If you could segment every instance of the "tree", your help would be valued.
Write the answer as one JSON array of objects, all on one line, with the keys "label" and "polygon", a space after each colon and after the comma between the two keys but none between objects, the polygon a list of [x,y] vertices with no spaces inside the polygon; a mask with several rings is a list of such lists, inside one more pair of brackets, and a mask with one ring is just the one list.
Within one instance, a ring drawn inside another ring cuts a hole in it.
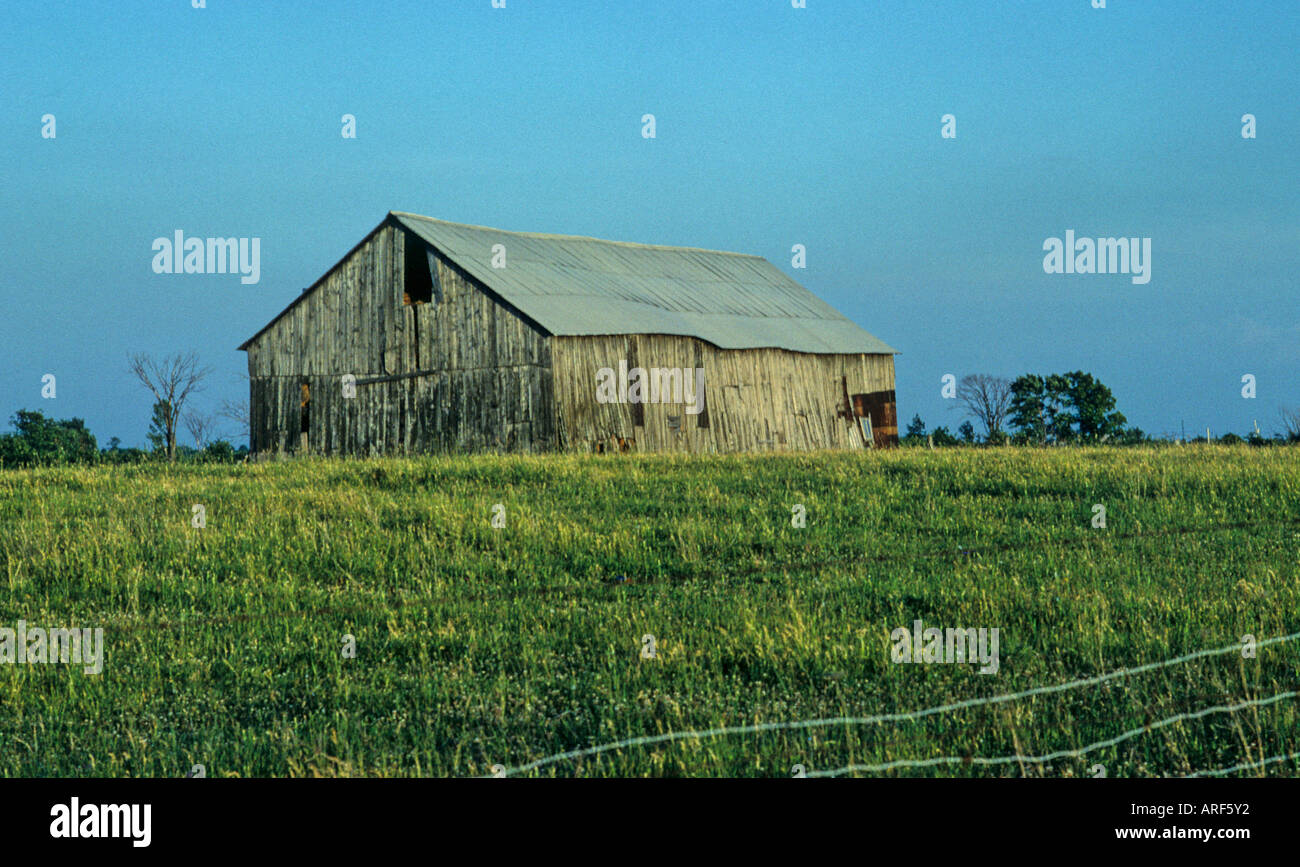
[{"label": "tree", "polygon": [[1300,441],[1300,410],[1281,408],[1279,412],[1280,417],[1283,427],[1282,437],[1285,441],[1294,443]]},{"label": "tree", "polygon": [[1047,441],[1050,417],[1048,411],[1048,396],[1045,378],[1034,374],[1026,374],[1017,378],[1011,385],[1011,399],[1009,407],[1009,420],[1018,430],[1018,440],[1041,444]]},{"label": "tree", "polygon": [[210,443],[199,456],[199,460],[207,462],[224,463],[233,463],[236,459],[236,451],[227,440],[217,440]]},{"label": "tree", "polygon": [[85,426],[84,420],[77,418],[62,420],[47,418],[39,411],[18,410],[11,422],[17,433],[0,435],[0,466],[25,466],[70,463],[94,463],[99,456],[95,438]]},{"label": "tree", "polygon": [[1116,401],[1109,388],[1089,374],[1080,371],[1042,376],[1027,374],[1012,382],[1009,419],[1018,430],[1017,440],[1021,442],[1061,444],[1076,441],[1091,443],[1115,440],[1124,432],[1125,417],[1115,409]]},{"label": "tree", "polygon": [[958,385],[956,396],[958,400],[966,409],[969,415],[974,416],[984,427],[987,439],[991,441],[1001,432],[1011,406],[1012,396],[1012,383],[1004,378],[983,374],[971,374],[963,377]]},{"label": "tree", "polygon": [[219,411],[218,415],[235,423],[241,436],[248,438],[250,434],[250,420],[249,405],[247,400],[232,401],[225,398]]},{"label": "tree", "polygon": [[146,436],[154,452],[167,453],[167,444],[166,419],[168,415],[168,410],[165,401],[159,401],[154,404],[149,428]]},{"label": "tree", "polygon": [[1059,445],[1076,439],[1070,411],[1069,392],[1069,383],[1067,377],[1057,374],[1052,374],[1044,378],[1045,427],[1049,440]]},{"label": "tree", "polygon": [[191,411],[184,414],[183,421],[187,429],[195,441],[196,448],[201,450],[205,448],[214,433],[215,421],[214,416],[202,414],[196,411]]},{"label": "tree", "polygon": [[169,460],[175,461],[176,451],[176,428],[189,396],[203,389],[203,381],[211,372],[211,368],[201,367],[196,354],[192,352],[184,354],[175,354],[156,361],[147,354],[137,354],[130,357],[130,369],[143,386],[151,392],[155,399],[155,420]]},{"label": "tree", "polygon": [[1132,428],[1127,428],[1114,436],[1110,437],[1106,442],[1121,445],[1139,445],[1155,441],[1139,428],[1134,427]]},{"label": "tree", "polygon": [[958,430],[958,433],[965,444],[972,444],[975,440],[975,431],[971,422],[968,420],[962,423]]},{"label": "tree", "polygon": [[[216,415],[235,423],[237,427],[237,435],[247,439],[251,438],[251,431],[249,401],[247,397],[237,400],[224,399]],[[247,384],[249,377],[245,374],[240,374],[239,378]],[[246,384],[243,388],[243,394],[248,395],[248,388]]]},{"label": "tree", "polygon": [[940,426],[930,433],[930,437],[935,447],[946,447],[959,445],[960,441],[948,431],[947,426]]},{"label": "tree", "polygon": [[1084,442],[1098,442],[1122,434],[1126,420],[1122,413],[1115,411],[1116,401],[1110,389],[1090,375],[1079,370],[1065,375],[1065,401],[1069,409],[1069,421],[1074,435]]},{"label": "tree", "polygon": [[905,435],[901,440],[901,444],[914,445],[922,443],[926,437],[926,428],[924,423],[919,414],[914,414],[913,418],[906,428]]}]

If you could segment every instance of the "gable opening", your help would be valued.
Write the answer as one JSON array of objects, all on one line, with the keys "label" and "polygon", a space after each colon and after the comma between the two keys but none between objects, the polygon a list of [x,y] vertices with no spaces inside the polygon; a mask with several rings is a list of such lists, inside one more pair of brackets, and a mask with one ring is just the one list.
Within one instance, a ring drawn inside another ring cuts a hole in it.
[{"label": "gable opening", "polygon": [[410,233],[406,234],[404,248],[404,304],[413,306],[421,304],[434,303],[436,299],[433,271],[435,264],[434,257],[422,240]]}]

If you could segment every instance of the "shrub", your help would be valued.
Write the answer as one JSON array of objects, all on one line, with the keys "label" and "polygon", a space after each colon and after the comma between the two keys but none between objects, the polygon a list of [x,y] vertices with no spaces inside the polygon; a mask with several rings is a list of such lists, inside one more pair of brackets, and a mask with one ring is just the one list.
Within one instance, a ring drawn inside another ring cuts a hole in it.
[{"label": "shrub", "polygon": [[58,420],[46,418],[40,411],[19,410],[11,420],[15,433],[0,435],[0,467],[48,465],[72,463],[94,464],[99,456],[96,441],[81,418]]}]

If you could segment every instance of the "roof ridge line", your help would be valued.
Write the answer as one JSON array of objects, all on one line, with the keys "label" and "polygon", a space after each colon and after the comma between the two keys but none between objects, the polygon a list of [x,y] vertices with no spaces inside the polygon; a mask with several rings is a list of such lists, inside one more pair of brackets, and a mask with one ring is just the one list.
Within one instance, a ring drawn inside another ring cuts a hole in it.
[{"label": "roof ridge line", "polygon": [[515,231],[474,224],[459,223],[410,212],[390,211],[390,215],[397,217],[408,217],[446,225],[542,239],[591,241],[599,243],[643,249],[654,249],[699,252],[755,259],[767,261],[762,255],[706,248],[621,241],[591,236],[548,233]]}]

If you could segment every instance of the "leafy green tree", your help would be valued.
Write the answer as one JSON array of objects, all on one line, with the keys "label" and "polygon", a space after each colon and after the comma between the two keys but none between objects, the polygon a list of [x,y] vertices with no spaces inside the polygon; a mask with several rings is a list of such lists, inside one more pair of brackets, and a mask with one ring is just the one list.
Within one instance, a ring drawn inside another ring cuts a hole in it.
[{"label": "leafy green tree", "polygon": [[973,444],[975,441],[975,431],[973,426],[968,419],[959,427],[958,432],[963,442],[967,444]]},{"label": "leafy green tree", "polygon": [[147,434],[147,438],[155,452],[173,453],[174,445],[174,416],[167,401],[160,400],[154,403],[151,421]]},{"label": "leafy green tree", "polygon": [[924,423],[919,414],[915,414],[906,429],[905,434],[899,442],[904,445],[919,445],[924,443],[926,438],[926,428]]},{"label": "leafy green tree", "polygon": [[1043,443],[1047,441],[1048,424],[1046,383],[1042,377],[1034,374],[1026,374],[1013,381],[1011,388],[1012,395],[1009,414],[1009,421],[1017,429],[1017,442]]},{"label": "leafy green tree", "polygon": [[1115,409],[1116,402],[1111,390],[1087,372],[1075,371],[1069,373],[1044,376],[1026,374],[1013,381],[1010,420],[1017,429],[1016,442],[1041,444],[1078,442],[1091,443],[1116,440],[1123,434],[1126,418]]},{"label": "leafy green tree", "polygon": [[235,448],[226,440],[217,440],[208,444],[199,456],[199,461],[215,463],[233,463],[237,460]]},{"label": "leafy green tree", "polygon": [[99,456],[95,438],[86,427],[83,419],[77,418],[61,420],[47,418],[39,411],[19,410],[10,421],[16,432],[0,436],[0,466],[26,466],[74,463],[94,463]]},{"label": "leafy green tree", "polygon": [[1079,371],[1065,374],[1064,402],[1068,408],[1068,417],[1072,434],[1082,441],[1087,443],[1098,442],[1116,437],[1123,432],[1126,418],[1115,409],[1116,401],[1110,389],[1089,374]]},{"label": "leafy green tree", "polygon": [[931,432],[930,436],[933,442],[936,447],[944,447],[960,445],[961,441],[950,432],[946,426],[940,426]]},{"label": "leafy green tree", "polygon": [[1152,438],[1139,428],[1134,427],[1125,429],[1118,434],[1110,438],[1107,442],[1122,445],[1137,445],[1152,442]]},{"label": "leafy green tree", "polygon": [[1074,426],[1074,415],[1071,410],[1070,389],[1068,375],[1053,374],[1044,378],[1045,393],[1046,426],[1049,440],[1056,443],[1068,443],[1077,439],[1077,432]]}]

